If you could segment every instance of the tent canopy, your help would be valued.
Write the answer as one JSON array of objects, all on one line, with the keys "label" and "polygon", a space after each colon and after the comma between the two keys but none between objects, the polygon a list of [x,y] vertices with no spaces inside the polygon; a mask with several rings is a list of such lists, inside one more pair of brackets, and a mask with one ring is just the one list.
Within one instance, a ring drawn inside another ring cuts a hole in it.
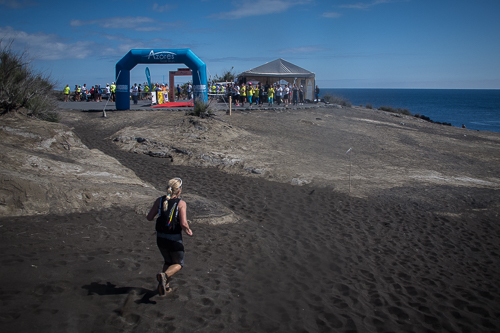
[{"label": "tent canopy", "polygon": [[315,73],[311,72],[293,64],[281,58],[241,73],[238,77],[265,77],[288,78],[293,77],[310,78],[315,78]]},{"label": "tent canopy", "polygon": [[293,64],[281,58],[244,72],[238,75],[238,80],[243,82],[256,81],[265,84],[271,84],[283,81],[300,86],[303,86],[304,95],[306,99],[313,100],[313,93],[315,82],[315,73],[311,72]]}]

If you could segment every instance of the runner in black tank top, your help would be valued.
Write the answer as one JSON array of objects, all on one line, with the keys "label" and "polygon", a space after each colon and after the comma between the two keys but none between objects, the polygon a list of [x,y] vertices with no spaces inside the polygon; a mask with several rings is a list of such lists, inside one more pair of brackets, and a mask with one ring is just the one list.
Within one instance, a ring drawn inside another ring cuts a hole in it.
[{"label": "runner in black tank top", "polygon": [[181,269],[184,265],[184,247],[182,239],[182,231],[192,237],[192,231],[189,227],[186,217],[186,203],[179,198],[182,188],[182,180],[179,178],[173,178],[168,183],[167,195],[161,197],[156,200],[147,216],[148,221],[153,221],[158,214],[155,227],[157,234],[157,245],[164,259],[164,264],[161,272],[157,274],[159,296],[163,296],[172,291],[169,284],[171,277]]}]

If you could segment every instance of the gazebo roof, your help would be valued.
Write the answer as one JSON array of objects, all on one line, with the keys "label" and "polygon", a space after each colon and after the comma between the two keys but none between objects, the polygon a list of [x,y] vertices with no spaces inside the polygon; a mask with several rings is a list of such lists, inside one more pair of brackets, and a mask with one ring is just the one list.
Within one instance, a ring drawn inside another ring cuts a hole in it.
[{"label": "gazebo roof", "polygon": [[239,76],[250,76],[254,77],[258,76],[275,77],[315,77],[315,73],[311,72],[293,64],[280,58],[257,67],[247,71],[241,73]]}]

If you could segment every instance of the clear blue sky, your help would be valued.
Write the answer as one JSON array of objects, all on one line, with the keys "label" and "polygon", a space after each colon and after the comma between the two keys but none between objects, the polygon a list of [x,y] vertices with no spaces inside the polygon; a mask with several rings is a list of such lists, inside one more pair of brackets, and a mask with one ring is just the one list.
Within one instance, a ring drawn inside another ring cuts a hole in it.
[{"label": "clear blue sky", "polygon": [[[178,49],[189,48],[207,64],[208,75],[220,74],[232,68],[238,73],[281,58],[316,73],[316,83],[322,88],[485,88],[500,89],[500,1],[494,0],[295,0],[210,1],[206,0],[164,1],[121,0],[83,1],[0,0],[0,37],[5,41],[14,39],[13,49],[29,51],[36,69],[50,73],[59,86],[80,84],[95,85],[113,81],[115,64],[132,48]],[[153,82],[168,80],[168,72],[183,65],[151,65],[150,69]],[[139,65],[131,71],[131,83],[145,82],[144,65]]]}]

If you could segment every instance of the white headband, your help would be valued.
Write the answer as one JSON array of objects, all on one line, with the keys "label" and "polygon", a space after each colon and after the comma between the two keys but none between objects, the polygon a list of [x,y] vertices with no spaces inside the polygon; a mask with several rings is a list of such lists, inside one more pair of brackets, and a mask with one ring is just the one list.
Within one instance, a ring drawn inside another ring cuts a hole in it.
[{"label": "white headband", "polygon": [[178,178],[174,178],[174,179],[178,179],[180,182],[179,188],[182,187],[182,179],[177,177]]}]

